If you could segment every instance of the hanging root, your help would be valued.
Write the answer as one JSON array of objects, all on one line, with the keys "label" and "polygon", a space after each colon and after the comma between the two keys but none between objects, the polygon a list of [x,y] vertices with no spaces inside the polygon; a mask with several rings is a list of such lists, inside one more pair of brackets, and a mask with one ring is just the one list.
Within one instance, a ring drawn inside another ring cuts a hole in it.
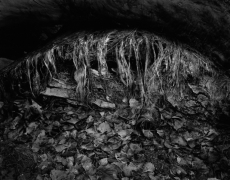
[{"label": "hanging root", "polygon": [[[106,77],[110,71],[109,62],[116,63],[115,70],[119,77],[121,82],[132,91],[133,83],[139,87],[140,97],[148,96],[155,92],[163,94],[172,90],[178,93],[183,97],[183,93],[185,88],[185,81],[191,76],[195,79],[205,74],[215,74],[211,64],[207,63],[207,59],[196,52],[193,52],[186,48],[167,41],[149,32],[139,31],[134,30],[120,31],[115,30],[106,32],[77,32],[64,38],[60,38],[54,41],[49,45],[44,48],[32,53],[19,63],[5,70],[1,75],[4,78],[12,79],[10,85],[3,82],[3,86],[10,86],[10,88],[19,92],[24,92],[29,90],[35,96],[39,95],[41,91],[45,89],[47,85],[54,77],[58,77],[60,71],[74,71],[73,78],[76,82],[76,92],[82,100],[86,94],[86,88],[89,84],[90,69],[96,68],[100,76]],[[67,70],[67,65],[72,63],[71,70]]]}]

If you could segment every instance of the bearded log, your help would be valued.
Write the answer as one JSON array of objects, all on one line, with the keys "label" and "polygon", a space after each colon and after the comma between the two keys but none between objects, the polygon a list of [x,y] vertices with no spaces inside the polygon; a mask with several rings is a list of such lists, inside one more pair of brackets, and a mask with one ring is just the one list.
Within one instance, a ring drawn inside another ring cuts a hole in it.
[{"label": "bearded log", "polygon": [[[75,26],[79,29],[92,28],[125,28],[132,27],[151,31],[170,40],[176,41],[187,44],[207,56],[216,63],[222,66],[222,68],[229,69],[230,60],[229,59],[230,52],[228,50],[230,46],[229,38],[230,40],[230,17],[229,13],[230,5],[229,1],[219,1],[215,0],[211,1],[205,0],[200,1],[192,0],[176,0],[172,1],[166,0],[103,0],[40,0],[20,0],[16,1],[12,0],[2,0],[0,3],[0,29],[1,33],[0,38],[5,39],[6,33],[2,33],[10,29],[9,38],[20,30],[25,31],[24,37],[20,34],[24,41],[27,41],[28,37],[33,38],[37,35],[28,35],[27,29],[31,29],[35,30],[44,26],[59,24],[69,26]],[[1,43],[1,51],[11,50],[11,46],[20,48],[22,42],[16,42],[11,38],[6,40]],[[5,54],[2,52],[0,55]]]}]

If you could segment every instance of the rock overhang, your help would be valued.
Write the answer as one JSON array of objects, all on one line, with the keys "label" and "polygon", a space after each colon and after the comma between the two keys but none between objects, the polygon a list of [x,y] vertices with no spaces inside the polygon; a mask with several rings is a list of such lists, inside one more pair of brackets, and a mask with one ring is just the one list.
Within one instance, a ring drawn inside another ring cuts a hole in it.
[{"label": "rock overhang", "polygon": [[[225,70],[229,70],[229,58],[230,52],[228,51],[230,44],[228,40],[230,35],[229,29],[230,25],[229,15],[228,11],[229,3],[224,1],[205,1],[199,2],[192,0],[181,1],[155,0],[117,1],[115,2],[111,0],[107,1],[103,0],[91,1],[74,0],[62,1],[44,0],[36,1],[22,0],[16,2],[12,0],[8,1],[4,0],[0,4],[0,8],[1,12],[0,17],[0,32],[2,29],[2,39],[4,36],[4,32],[11,29],[11,34],[15,34],[19,31],[26,31],[28,38],[24,41],[32,42],[27,39],[34,38],[37,42],[41,42],[38,37],[42,31],[42,28],[57,25],[63,25],[66,29],[71,28],[79,29],[90,28],[95,29],[99,28],[103,29],[108,28],[131,28],[142,29],[150,31],[169,40],[185,44],[199,51]],[[8,51],[13,50],[7,46],[7,40],[4,40],[5,48],[3,44],[1,49]],[[40,28],[37,33],[29,35],[27,28],[34,32]],[[11,42],[16,46],[18,46],[17,42]],[[27,35],[21,32],[20,36]],[[30,51],[32,49],[27,47]]]}]

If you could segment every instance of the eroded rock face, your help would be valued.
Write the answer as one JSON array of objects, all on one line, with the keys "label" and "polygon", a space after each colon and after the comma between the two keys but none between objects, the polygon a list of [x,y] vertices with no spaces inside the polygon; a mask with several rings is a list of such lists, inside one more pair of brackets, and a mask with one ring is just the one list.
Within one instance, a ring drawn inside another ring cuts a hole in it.
[{"label": "eroded rock face", "polygon": [[[64,2],[60,0],[41,0],[37,1],[21,0],[17,1],[11,0],[2,0],[0,3],[0,31],[18,23],[18,27],[23,24],[27,24],[27,28],[47,26],[47,25],[64,24],[67,26],[71,26],[75,25],[78,29],[91,28],[101,28],[103,29],[112,27],[119,28],[135,27],[148,30],[172,40],[187,44],[204,54],[214,61],[224,69],[229,69],[230,45],[228,39],[230,39],[230,18],[229,11],[230,3],[227,1],[221,1],[215,0],[211,1],[205,0],[200,1],[192,0],[180,0],[176,1],[162,0],[135,0],[131,1],[127,0],[120,1],[106,0],[99,0],[95,1],[87,0],[70,0]],[[7,40],[2,43],[1,49],[4,51],[11,44]],[[0,34],[1,39],[4,39],[4,34]],[[31,35],[27,38],[38,38]],[[16,28],[12,34],[18,32]],[[22,42],[13,42],[17,44]],[[20,47],[24,45],[20,44]]]}]

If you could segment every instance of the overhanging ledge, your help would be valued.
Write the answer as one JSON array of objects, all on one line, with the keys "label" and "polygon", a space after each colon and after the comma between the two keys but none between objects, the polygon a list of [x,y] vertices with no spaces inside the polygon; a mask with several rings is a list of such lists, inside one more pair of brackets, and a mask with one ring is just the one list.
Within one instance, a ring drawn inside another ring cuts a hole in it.
[{"label": "overhanging ledge", "polygon": [[[75,24],[79,29],[86,25],[94,27],[98,24],[107,26],[108,22],[115,26],[130,26],[149,30],[159,35],[171,40],[175,40],[181,43],[184,43],[201,52],[223,68],[227,70],[230,66],[229,52],[230,44],[228,40],[230,37],[230,16],[228,11],[230,8],[230,3],[223,1],[219,1],[215,0],[211,1],[205,0],[200,1],[190,0],[179,0],[175,1],[163,0],[135,0],[131,1],[127,0],[118,1],[108,0],[68,0],[64,1],[60,0],[20,0],[16,1],[12,0],[2,0],[0,3],[0,31],[5,28],[8,28],[12,26],[24,24],[29,24],[29,26],[47,26],[47,24]],[[0,39],[4,38],[4,34],[0,34]],[[17,33],[17,28],[14,32]]]}]

